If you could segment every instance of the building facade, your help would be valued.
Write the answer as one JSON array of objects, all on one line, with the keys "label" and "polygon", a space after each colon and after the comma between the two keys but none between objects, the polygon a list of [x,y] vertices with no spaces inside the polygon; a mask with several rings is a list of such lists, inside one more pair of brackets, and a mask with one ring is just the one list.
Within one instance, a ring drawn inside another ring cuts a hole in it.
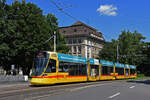
[{"label": "building facade", "polygon": [[67,45],[70,49],[69,54],[76,56],[79,56],[89,58],[97,58],[99,53],[103,47],[105,43],[105,41],[103,37],[101,32],[99,32],[94,28],[90,26],[88,26],[88,25],[78,21],[79,22],[77,22],[70,26],[62,27],[59,28],[59,32],[65,36],[66,37],[66,41]]}]

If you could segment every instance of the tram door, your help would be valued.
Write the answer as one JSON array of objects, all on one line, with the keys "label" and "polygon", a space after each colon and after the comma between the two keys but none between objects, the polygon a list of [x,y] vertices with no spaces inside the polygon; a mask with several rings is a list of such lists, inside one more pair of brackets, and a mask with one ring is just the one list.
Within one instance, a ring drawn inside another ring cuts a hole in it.
[{"label": "tram door", "polygon": [[125,78],[128,78],[130,73],[129,70],[129,65],[126,64],[125,67]]},{"label": "tram door", "polygon": [[126,75],[125,75],[128,79],[129,75],[129,69],[127,69],[129,68],[125,69]]},{"label": "tram door", "polygon": [[97,77],[99,77],[99,65],[90,65],[90,80],[95,81],[96,81]]}]

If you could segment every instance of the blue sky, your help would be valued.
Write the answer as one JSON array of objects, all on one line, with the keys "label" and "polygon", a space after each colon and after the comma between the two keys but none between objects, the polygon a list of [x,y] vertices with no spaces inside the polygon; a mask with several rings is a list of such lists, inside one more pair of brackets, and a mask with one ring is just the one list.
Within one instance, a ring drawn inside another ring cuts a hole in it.
[{"label": "blue sky", "polygon": [[[150,5],[150,0],[54,0],[57,4],[58,5],[65,11],[77,19],[95,28],[99,31],[103,33],[105,40],[109,41],[112,39],[117,39],[122,30],[128,30],[132,31],[136,30],[140,33],[147,38],[146,41],[150,41],[150,8],[149,3]],[[74,23],[76,21],[71,18],[67,16],[64,13],[60,12],[50,1],[52,0],[26,0],[27,2],[31,2],[35,4],[42,9],[44,14],[51,13],[55,15],[58,18],[59,26],[68,26]],[[8,0],[6,1],[10,4],[13,0]]]}]

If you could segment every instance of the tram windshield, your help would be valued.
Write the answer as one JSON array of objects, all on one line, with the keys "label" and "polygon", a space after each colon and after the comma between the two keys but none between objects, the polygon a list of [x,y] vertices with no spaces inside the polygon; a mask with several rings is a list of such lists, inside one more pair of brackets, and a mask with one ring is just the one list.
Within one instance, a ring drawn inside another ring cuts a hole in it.
[{"label": "tram windshield", "polygon": [[45,53],[41,52],[39,53],[38,54],[35,59],[34,63],[33,74],[35,76],[39,76],[43,73],[41,72],[44,72],[44,68],[45,69],[48,62],[48,57],[46,53],[44,52]]}]

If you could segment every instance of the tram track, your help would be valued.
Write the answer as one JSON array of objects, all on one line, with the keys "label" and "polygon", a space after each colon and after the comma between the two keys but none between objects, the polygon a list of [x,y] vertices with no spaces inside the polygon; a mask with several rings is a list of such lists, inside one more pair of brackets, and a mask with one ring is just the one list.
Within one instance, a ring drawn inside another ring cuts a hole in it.
[{"label": "tram track", "polygon": [[46,86],[40,87],[42,86],[38,87],[34,87],[30,85],[29,86],[21,87],[15,87],[11,89],[12,88],[8,89],[4,89],[3,92],[1,89],[0,94],[0,100],[7,100],[5,99],[10,100],[8,99],[14,100],[11,98],[16,98],[24,100],[27,99],[25,100],[30,100],[31,97],[33,99],[39,97],[40,99],[40,97],[48,95],[48,96],[51,95],[58,94],[62,92],[69,91],[70,89],[83,87],[91,85],[102,84],[106,84],[110,83],[109,84],[117,82],[125,81],[127,80],[117,80],[115,81],[104,81],[88,82],[82,83],[66,84],[62,84]]}]

